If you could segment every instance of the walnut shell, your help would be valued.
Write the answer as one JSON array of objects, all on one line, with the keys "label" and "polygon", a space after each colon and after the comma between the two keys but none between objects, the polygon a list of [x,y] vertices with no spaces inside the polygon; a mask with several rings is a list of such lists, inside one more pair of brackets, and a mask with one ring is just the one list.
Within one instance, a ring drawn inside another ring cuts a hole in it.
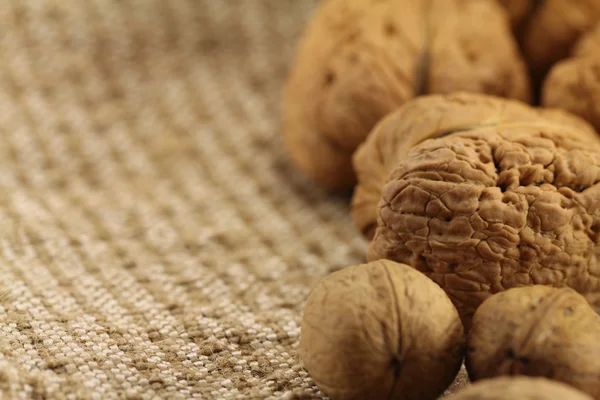
[{"label": "walnut shell", "polygon": [[458,90],[487,93],[530,101],[530,86],[525,63],[521,57],[506,14],[494,0],[335,0],[321,1],[298,44],[297,53],[283,91],[282,127],[284,139],[292,161],[308,176],[318,184],[331,190],[346,190],[356,182],[351,160],[354,151],[381,118],[407,101],[423,93],[450,93]]},{"label": "walnut shell", "polygon": [[595,25],[595,29],[582,36],[578,42],[573,50],[572,55],[574,57],[585,57],[590,56],[600,55],[600,21]]},{"label": "walnut shell", "polygon": [[488,379],[477,382],[466,388],[446,397],[445,400],[593,400],[590,396],[572,387],[562,383],[543,378],[537,378],[517,376],[518,377],[502,377],[494,379]]},{"label": "walnut shell", "polygon": [[539,78],[545,75],[552,65],[570,55],[573,47],[582,35],[594,27],[600,20],[600,0],[541,0],[535,10],[530,16],[524,31],[523,44],[524,52],[528,62],[535,76]]},{"label": "walnut shell", "polygon": [[355,165],[359,180],[352,202],[352,213],[356,226],[371,239],[367,260],[388,259],[411,265],[428,276],[444,288],[458,309],[466,328],[475,309],[489,295],[508,288],[532,284],[567,285],[589,296],[591,303],[600,304],[600,261],[596,255],[600,250],[600,140],[591,127],[581,119],[559,110],[535,109],[519,102],[478,94],[460,93],[446,96],[434,95],[415,99],[384,119],[355,154]]},{"label": "walnut shell", "polygon": [[472,327],[468,337],[468,349],[466,365],[471,381],[505,375],[517,375],[542,376],[566,383],[587,393],[600,400],[600,316],[590,307],[585,298],[570,288],[555,288],[537,285],[528,287],[516,288],[497,294],[484,301],[474,315]]},{"label": "walnut shell", "polygon": [[535,0],[498,0],[501,5],[506,9],[509,15],[510,20],[514,30],[518,32],[521,27],[526,21],[528,17],[533,11],[535,8]]},{"label": "walnut shell", "polygon": [[409,266],[385,260],[341,269],[323,278],[311,292],[305,305],[301,328],[300,355],[306,369],[319,388],[333,399],[435,399],[450,385],[460,369],[464,354],[464,332],[457,312],[445,293],[435,283]]},{"label": "walnut shell", "polygon": [[582,38],[573,52],[574,57],[557,63],[551,70],[544,82],[542,90],[542,104],[547,107],[557,107],[562,108],[587,120],[594,126],[596,130],[600,131],[600,22],[596,29]]}]

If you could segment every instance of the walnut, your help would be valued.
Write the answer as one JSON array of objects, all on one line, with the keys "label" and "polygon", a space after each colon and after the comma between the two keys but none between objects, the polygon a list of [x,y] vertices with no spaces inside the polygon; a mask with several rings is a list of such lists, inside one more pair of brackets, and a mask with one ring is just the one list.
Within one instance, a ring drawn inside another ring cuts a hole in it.
[{"label": "walnut", "polygon": [[301,329],[300,355],[306,369],[319,388],[332,399],[435,399],[450,385],[460,369],[464,355],[465,335],[457,312],[446,294],[433,282],[411,267],[386,260],[340,269],[322,279],[313,290],[306,301]]},{"label": "walnut", "polygon": [[582,35],[592,29],[600,20],[600,0],[542,0],[536,2],[537,6],[528,18],[523,34],[522,43],[526,58],[534,74],[538,78],[543,77],[553,64],[569,56],[573,47]]},{"label": "walnut", "polygon": [[560,107],[589,121],[596,129],[600,132],[600,23],[598,23],[596,29],[584,36],[573,50],[573,57],[559,62],[552,68],[545,81],[542,90],[542,105],[549,107]]},{"label": "walnut", "polygon": [[572,56],[577,57],[587,56],[600,55],[600,21],[595,25],[595,28],[581,38],[573,50]]},{"label": "walnut", "polygon": [[510,20],[514,30],[518,32],[529,16],[533,11],[535,7],[535,0],[498,0],[500,4],[504,6],[507,11],[509,15]]},{"label": "walnut", "polygon": [[567,285],[586,295],[594,305],[600,303],[600,189],[600,139],[586,122],[563,111],[536,109],[516,101],[478,94],[458,93],[450,95],[423,96],[404,105],[381,121],[355,155],[354,161],[359,181],[352,200],[352,214],[356,225],[371,241],[366,260],[389,259],[410,265],[427,275],[445,289],[459,311],[467,330],[473,311],[490,295],[508,288],[534,284]]},{"label": "walnut", "polygon": [[568,385],[544,378],[537,378],[518,376],[516,377],[502,377],[494,379],[487,379],[478,382],[445,398],[447,400],[559,400],[593,400],[590,396]]},{"label": "walnut", "polygon": [[356,182],[351,162],[353,152],[380,119],[410,99],[425,93],[450,93],[456,91],[479,92],[530,101],[530,86],[526,67],[512,33],[507,14],[494,0],[328,0],[320,3],[298,44],[297,53],[283,91],[282,127],[285,143],[293,162],[316,183],[331,190],[347,190]]},{"label": "walnut", "polygon": [[468,339],[468,351],[466,359],[466,365],[471,381],[505,375],[517,375],[540,376],[563,382],[584,391],[596,399],[600,399],[600,318],[581,295],[569,288],[556,288],[538,285],[528,287],[514,288],[494,295],[484,301],[474,315],[472,327]]}]

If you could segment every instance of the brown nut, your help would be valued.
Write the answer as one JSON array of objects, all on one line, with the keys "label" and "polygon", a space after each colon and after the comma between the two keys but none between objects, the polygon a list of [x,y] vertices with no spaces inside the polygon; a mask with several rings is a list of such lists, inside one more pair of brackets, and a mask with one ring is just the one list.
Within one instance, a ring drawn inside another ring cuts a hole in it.
[{"label": "brown nut", "polygon": [[542,104],[547,107],[553,107],[562,108],[587,120],[600,132],[600,22],[596,29],[584,37],[577,46],[574,52],[574,57],[565,60],[558,63],[552,68],[545,81],[542,90]]},{"label": "brown nut", "polygon": [[544,378],[537,378],[516,376],[518,377],[504,377],[493,379],[488,379],[477,382],[466,388],[446,397],[445,400],[593,400],[590,396],[568,385]]},{"label": "brown nut", "polygon": [[332,190],[346,190],[356,182],[350,159],[354,151],[380,119],[400,105],[422,93],[450,93],[458,90],[487,93],[530,101],[530,88],[525,63],[521,58],[516,40],[512,36],[507,15],[494,0],[329,0],[320,2],[299,43],[296,57],[283,91],[282,129],[286,146],[294,163],[317,184]]},{"label": "brown nut", "polygon": [[474,315],[472,327],[468,337],[468,349],[466,365],[471,381],[505,375],[517,375],[540,376],[563,382],[590,394],[593,398],[600,399],[600,316],[590,307],[585,298],[570,288],[558,288],[537,285],[528,287],[516,288],[497,294],[484,301]]},{"label": "brown nut", "polygon": [[355,154],[355,165],[359,180],[352,203],[352,212],[356,226],[371,239],[367,260],[388,259],[411,265],[431,278],[445,289],[458,309],[467,330],[474,310],[488,295],[513,287],[536,284],[567,285],[588,296],[590,301],[600,305],[600,261],[596,255],[600,249],[600,140],[591,127],[582,120],[559,110],[539,110],[518,102],[479,94],[461,94],[423,96],[407,104],[383,120]]},{"label": "brown nut", "polygon": [[587,120],[600,132],[600,52],[598,57],[586,57],[569,59],[558,63],[553,67],[545,81],[542,91],[542,104],[547,107],[562,108]]},{"label": "brown nut", "polygon": [[515,31],[519,31],[520,28],[526,20],[528,16],[532,13],[535,7],[535,0],[498,0],[501,5],[506,9],[509,15],[512,26]]},{"label": "brown nut", "polygon": [[523,38],[523,46],[525,55],[534,74],[538,79],[544,76],[553,64],[569,56],[573,47],[582,35],[594,27],[600,20],[600,0],[543,0],[538,2],[538,6],[528,19]]},{"label": "brown nut", "polygon": [[572,57],[585,57],[590,56],[600,55],[600,21],[595,25],[595,28],[588,33],[582,36],[582,37],[577,43],[572,53]]},{"label": "brown nut", "polygon": [[422,274],[405,265],[385,260],[338,270],[322,279],[309,296],[305,305],[301,328],[300,355],[306,369],[319,388],[333,399],[436,399],[452,382],[461,366],[464,354],[464,332],[457,311],[441,288]]}]

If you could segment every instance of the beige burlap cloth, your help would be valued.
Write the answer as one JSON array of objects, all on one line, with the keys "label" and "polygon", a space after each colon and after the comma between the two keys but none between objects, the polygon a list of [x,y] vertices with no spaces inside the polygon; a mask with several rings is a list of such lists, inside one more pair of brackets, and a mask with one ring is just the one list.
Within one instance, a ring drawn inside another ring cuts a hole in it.
[{"label": "beige burlap cloth", "polygon": [[289,164],[279,133],[280,91],[300,33],[317,0],[7,0],[0,5],[0,399],[102,399],[269,398],[298,399],[322,397],[298,361],[299,328],[303,303],[312,286],[328,272],[363,260],[367,244],[353,227],[348,212],[348,198],[333,197],[315,188]]}]

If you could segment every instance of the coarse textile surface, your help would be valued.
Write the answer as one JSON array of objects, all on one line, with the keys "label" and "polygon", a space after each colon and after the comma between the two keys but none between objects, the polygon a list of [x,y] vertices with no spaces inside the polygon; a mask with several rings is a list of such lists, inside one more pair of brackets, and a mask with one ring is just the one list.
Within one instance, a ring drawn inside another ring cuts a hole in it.
[{"label": "coarse textile surface", "polygon": [[352,224],[347,197],[334,197],[316,188],[290,165],[280,137],[280,90],[293,57],[296,41],[318,0],[6,0],[0,6],[0,399],[51,399],[322,398],[298,359],[299,327],[305,298],[317,281],[329,272],[364,260],[367,244]]}]

